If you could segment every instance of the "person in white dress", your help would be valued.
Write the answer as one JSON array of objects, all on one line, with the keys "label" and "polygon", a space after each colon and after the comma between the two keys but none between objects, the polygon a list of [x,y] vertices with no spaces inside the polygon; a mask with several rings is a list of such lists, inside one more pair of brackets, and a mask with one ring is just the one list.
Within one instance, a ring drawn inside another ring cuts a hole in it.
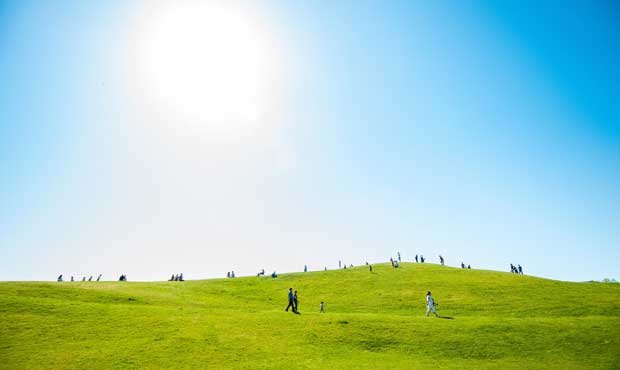
[{"label": "person in white dress", "polygon": [[430,291],[428,291],[426,295],[427,308],[426,315],[428,317],[431,311],[433,312],[436,317],[440,317],[439,316],[436,311],[435,307],[435,303]]}]

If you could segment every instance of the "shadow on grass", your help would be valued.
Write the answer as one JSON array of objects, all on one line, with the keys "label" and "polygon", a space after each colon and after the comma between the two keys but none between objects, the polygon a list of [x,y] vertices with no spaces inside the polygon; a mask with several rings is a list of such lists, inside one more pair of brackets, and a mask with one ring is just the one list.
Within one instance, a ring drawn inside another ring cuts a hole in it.
[{"label": "shadow on grass", "polygon": [[448,316],[438,316],[438,318],[452,320],[455,318]]}]

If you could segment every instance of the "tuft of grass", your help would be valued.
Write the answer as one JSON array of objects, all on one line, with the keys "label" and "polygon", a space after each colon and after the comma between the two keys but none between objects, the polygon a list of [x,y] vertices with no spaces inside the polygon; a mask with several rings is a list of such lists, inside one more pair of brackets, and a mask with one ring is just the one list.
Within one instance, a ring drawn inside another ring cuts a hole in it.
[{"label": "tuft of grass", "polygon": [[[284,274],[275,279],[263,277],[156,283],[118,282],[80,283],[10,282],[0,283],[0,369],[463,369],[620,369],[620,284],[570,283],[491,271],[458,269],[428,264],[403,263],[401,268],[394,269],[388,264],[374,264],[372,273],[365,267],[342,270]],[[288,287],[298,290],[300,316],[284,312]],[[430,289],[438,303],[438,312],[446,319],[425,317],[425,292]],[[321,300],[325,302],[325,314],[318,313]]]}]

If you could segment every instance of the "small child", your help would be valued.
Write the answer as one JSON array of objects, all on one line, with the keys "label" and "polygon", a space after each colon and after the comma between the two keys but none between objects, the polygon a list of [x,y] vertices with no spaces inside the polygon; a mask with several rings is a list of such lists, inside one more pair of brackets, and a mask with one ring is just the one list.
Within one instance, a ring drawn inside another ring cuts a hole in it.
[{"label": "small child", "polygon": [[324,313],[324,303],[323,300],[320,304],[320,313]]}]

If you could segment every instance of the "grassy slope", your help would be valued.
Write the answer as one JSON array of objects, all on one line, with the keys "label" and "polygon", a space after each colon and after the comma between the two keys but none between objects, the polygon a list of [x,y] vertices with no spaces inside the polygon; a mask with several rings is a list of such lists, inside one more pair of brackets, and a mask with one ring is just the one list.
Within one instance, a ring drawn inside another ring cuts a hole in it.
[{"label": "grassy slope", "polygon": [[[0,283],[0,369],[110,369],[150,368],[157,369],[223,369],[227,368],[280,369],[312,368],[323,369],[563,369],[620,369],[620,284],[568,283],[490,271],[464,270],[425,264],[404,264],[399,270],[384,264],[376,266],[372,274],[365,267],[336,271],[290,274],[276,278],[245,278],[179,282],[145,283]],[[425,290],[431,290],[439,304],[439,312],[454,319],[425,318]],[[289,286],[299,290],[301,316],[283,312]],[[320,300],[325,300],[326,314],[318,314]]]}]

